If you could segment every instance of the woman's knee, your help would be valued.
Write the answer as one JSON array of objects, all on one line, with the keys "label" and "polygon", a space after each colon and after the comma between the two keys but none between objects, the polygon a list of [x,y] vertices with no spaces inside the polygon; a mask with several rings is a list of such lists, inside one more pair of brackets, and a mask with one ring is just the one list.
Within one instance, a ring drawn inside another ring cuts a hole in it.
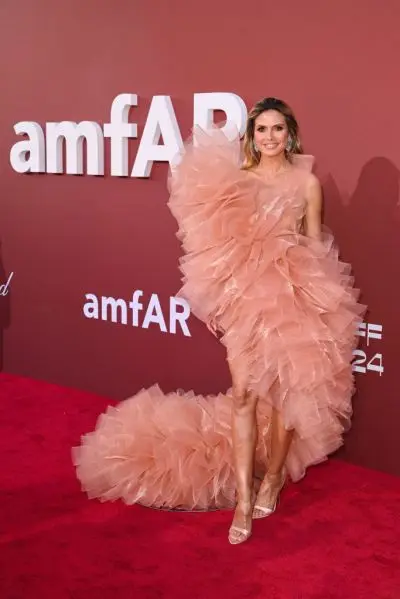
[{"label": "woman's knee", "polygon": [[233,388],[233,408],[235,412],[240,414],[255,411],[257,403],[257,399],[254,394],[242,389],[237,389]]}]

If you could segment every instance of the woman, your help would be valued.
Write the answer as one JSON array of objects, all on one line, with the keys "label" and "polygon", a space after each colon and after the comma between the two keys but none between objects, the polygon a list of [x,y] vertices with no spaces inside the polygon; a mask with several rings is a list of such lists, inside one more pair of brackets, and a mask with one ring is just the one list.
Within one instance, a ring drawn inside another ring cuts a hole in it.
[{"label": "woman", "polygon": [[349,266],[339,261],[330,235],[321,231],[322,194],[319,182],[311,172],[313,157],[302,155],[296,119],[288,106],[278,99],[266,98],[257,103],[248,116],[242,163],[238,135],[232,141],[220,129],[194,132],[196,144],[188,144],[181,162],[170,178],[170,209],[179,223],[179,235],[185,254],[181,261],[184,285],[179,293],[188,299],[192,310],[226,346],[233,387],[224,395],[204,397],[181,393],[164,394],[155,385],[102,414],[95,432],[85,436],[81,447],[73,450],[78,476],[88,496],[171,509],[212,509],[236,506],[228,541],[233,544],[243,543],[251,536],[252,520],[269,516],[275,510],[287,473],[294,482],[302,478],[308,466],[322,461],[341,445],[343,432],[349,427],[353,386],[351,363],[356,331],[365,308],[358,303]]}]

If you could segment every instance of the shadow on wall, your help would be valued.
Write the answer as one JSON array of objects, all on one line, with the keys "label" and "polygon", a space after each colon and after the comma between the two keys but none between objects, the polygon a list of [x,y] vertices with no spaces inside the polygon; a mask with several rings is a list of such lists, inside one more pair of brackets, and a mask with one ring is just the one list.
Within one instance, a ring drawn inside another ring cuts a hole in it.
[{"label": "shadow on wall", "polygon": [[400,440],[396,425],[400,417],[400,404],[397,397],[398,375],[398,344],[400,337],[400,312],[398,308],[398,299],[400,291],[399,263],[400,249],[400,207],[399,202],[400,172],[395,164],[383,157],[375,157],[364,165],[354,192],[346,203],[341,200],[340,193],[333,179],[329,178],[324,182],[325,202],[325,220],[334,233],[344,261],[351,261],[354,267],[355,285],[361,289],[360,301],[369,307],[365,320],[370,326],[372,334],[368,335],[368,327],[360,341],[359,370],[356,374],[357,394],[354,398],[354,411],[353,428],[346,440],[345,448],[340,453],[361,464],[399,474],[399,465],[395,463],[400,450]]},{"label": "shadow on wall", "polygon": [[13,273],[6,273],[6,271],[3,262],[2,247],[0,241],[0,371],[2,371],[4,367],[4,332],[10,323],[10,319],[11,293],[10,289]]},{"label": "shadow on wall", "polygon": [[324,184],[325,198],[325,215],[328,226],[332,228],[339,245],[341,255],[346,262],[350,256],[353,263],[356,287],[362,288],[361,301],[369,306],[367,318],[379,319],[384,328],[385,351],[394,351],[400,332],[400,321],[396,298],[400,290],[397,264],[400,250],[400,205],[399,201],[400,185],[400,171],[392,162],[385,158],[378,157],[370,160],[362,169],[355,191],[345,204],[340,198],[340,193],[331,177]]}]

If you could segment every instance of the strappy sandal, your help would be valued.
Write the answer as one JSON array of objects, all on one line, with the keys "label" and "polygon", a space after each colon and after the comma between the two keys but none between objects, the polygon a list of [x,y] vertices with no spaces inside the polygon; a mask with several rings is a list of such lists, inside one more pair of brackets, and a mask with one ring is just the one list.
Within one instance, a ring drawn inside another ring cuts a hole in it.
[{"label": "strappy sandal", "polygon": [[229,530],[228,539],[230,544],[235,545],[240,544],[248,540],[252,533],[252,513],[254,508],[254,504],[256,499],[256,493],[253,487],[250,509],[249,513],[247,516],[243,514],[243,518],[248,518],[250,523],[249,525],[250,527],[249,529],[240,527],[232,524]]},{"label": "strappy sandal", "polygon": [[249,529],[240,527],[232,524],[229,530],[228,539],[230,544],[235,545],[240,544],[248,540],[252,533],[252,527],[251,520],[252,522],[251,514],[251,510],[248,516],[243,515],[244,520],[247,518],[249,522]]},{"label": "strappy sandal", "polygon": [[[250,537],[252,533],[251,529],[249,530],[232,525],[229,531],[228,540],[230,544],[235,545],[240,544],[248,540]],[[238,536],[232,533],[236,533],[240,536]]]},{"label": "strappy sandal", "polygon": [[[280,493],[285,483],[286,477],[286,471],[281,472],[283,473],[271,475],[267,473],[261,486],[253,509],[253,519],[259,519],[267,517],[274,513],[278,504]],[[278,483],[275,482],[277,479]]]}]

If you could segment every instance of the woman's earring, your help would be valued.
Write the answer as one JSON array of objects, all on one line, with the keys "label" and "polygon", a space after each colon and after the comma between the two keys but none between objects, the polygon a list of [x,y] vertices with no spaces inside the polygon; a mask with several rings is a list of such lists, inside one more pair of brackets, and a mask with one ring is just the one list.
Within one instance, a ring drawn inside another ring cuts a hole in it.
[{"label": "woman's earring", "polygon": [[258,148],[253,140],[253,147],[255,152],[257,153],[259,152]]}]

